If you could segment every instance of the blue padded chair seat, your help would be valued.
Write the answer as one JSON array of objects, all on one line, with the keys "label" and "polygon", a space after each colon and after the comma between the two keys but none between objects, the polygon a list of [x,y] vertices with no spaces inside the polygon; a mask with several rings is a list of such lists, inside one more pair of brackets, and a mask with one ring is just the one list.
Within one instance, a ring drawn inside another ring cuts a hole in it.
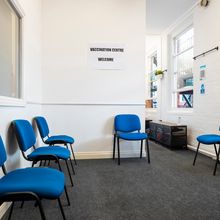
[{"label": "blue padded chair seat", "polygon": [[72,144],[74,143],[74,139],[72,137],[65,135],[55,135],[53,136],[52,136],[45,140],[45,143],[48,144],[54,144],[58,143],[56,144],[63,143],[67,143]]},{"label": "blue padded chair seat", "polygon": [[33,159],[38,156],[45,155],[56,155],[58,158],[66,160],[69,158],[70,158],[70,151],[67,149],[63,147],[59,146],[47,146],[43,147],[40,147],[38,148],[28,155],[29,160],[30,159]]},{"label": "blue padded chair seat", "polygon": [[65,182],[64,175],[63,173],[57,170],[49,168],[26,168],[24,169],[18,169],[10,172],[5,176],[3,176],[0,180],[0,196],[5,194],[3,193],[8,192],[6,193],[15,192],[22,192],[27,191],[32,192],[43,198],[54,199],[59,198],[63,191]]},{"label": "blue padded chair seat", "polygon": [[118,133],[118,137],[125,140],[143,140],[148,138],[148,135],[145,133]]},{"label": "blue padded chair seat", "polygon": [[209,145],[210,144],[220,143],[220,135],[212,134],[208,134],[204,135],[201,135],[197,137],[197,141],[201,143]]}]

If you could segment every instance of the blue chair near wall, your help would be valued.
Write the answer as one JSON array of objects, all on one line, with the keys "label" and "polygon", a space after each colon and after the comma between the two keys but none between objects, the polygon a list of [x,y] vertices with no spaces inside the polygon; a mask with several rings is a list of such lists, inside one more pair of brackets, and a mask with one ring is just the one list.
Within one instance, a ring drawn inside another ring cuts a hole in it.
[{"label": "blue chair near wall", "polygon": [[[207,145],[213,145],[215,150],[216,156],[216,161],[213,173],[214,176],[216,173],[217,167],[219,162],[220,146],[220,135],[212,134],[204,134],[206,135],[201,135],[197,137],[198,144],[194,159],[193,164],[194,167],[198,153],[199,149],[201,143]],[[218,151],[216,145],[218,144],[219,146]]]},{"label": "blue chair near wall", "polygon": [[138,116],[133,114],[119,114],[121,115],[116,115],[114,121],[114,131],[115,129],[113,144],[113,159],[115,159],[115,155],[116,141],[117,139],[118,157],[118,165],[120,165],[120,139],[128,141],[141,141],[140,156],[141,159],[142,157],[143,145],[143,141],[147,142],[146,143],[147,153],[148,159],[148,163],[150,163],[150,156],[148,139],[148,135],[145,133],[140,132],[141,128],[141,125],[140,120]]},{"label": "blue chair near wall", "polygon": [[74,138],[70,137],[72,136],[62,135],[56,135],[50,136],[49,132],[50,133],[48,124],[45,118],[41,116],[38,116],[34,118],[35,120],[41,136],[42,140],[45,144],[53,145],[58,144],[64,144],[68,149],[68,144],[69,144],[71,149],[72,155],[74,159],[75,165],[77,165],[77,164],[73,149]]},{"label": "blue chair near wall", "polygon": [[[20,119],[21,120],[14,120],[13,123],[15,130],[15,132],[19,146],[23,156],[26,160],[34,162],[32,164],[33,167],[38,161],[48,160],[48,161],[52,160],[56,161],[59,167],[60,171],[62,171],[61,166],[59,160],[64,160],[66,164],[67,169],[72,186],[73,186],[73,181],[71,175],[71,174],[67,161],[70,160],[70,163],[72,167],[73,172],[74,170],[71,159],[70,158],[70,152],[68,149],[64,148],[61,146],[44,146],[36,148],[35,146],[36,142],[36,139],[34,131],[29,121]],[[31,153],[26,155],[26,153],[24,152],[32,148],[33,150]]]},{"label": "blue chair near wall", "polygon": [[0,165],[3,171],[4,175],[0,180],[0,202],[12,202],[8,218],[10,220],[14,206],[15,201],[29,201],[34,200],[38,206],[40,211],[41,217],[42,220],[46,219],[45,213],[42,204],[41,200],[44,199],[57,200],[62,214],[63,219],[66,219],[65,216],[60,199],[60,195],[61,196],[65,188],[65,178],[63,173],[57,170],[49,168],[28,168],[18,169],[7,173],[4,163],[7,161],[7,157],[4,145],[0,135]]}]

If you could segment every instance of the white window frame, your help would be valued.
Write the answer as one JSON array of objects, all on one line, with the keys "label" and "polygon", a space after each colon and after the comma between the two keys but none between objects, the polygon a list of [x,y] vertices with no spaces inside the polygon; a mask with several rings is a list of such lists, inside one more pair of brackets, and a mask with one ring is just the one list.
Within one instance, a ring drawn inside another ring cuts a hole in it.
[{"label": "white window frame", "polygon": [[22,107],[26,105],[26,102],[24,98],[24,85],[23,66],[22,52],[23,50],[23,31],[22,26],[23,28],[23,23],[24,11],[20,5],[17,0],[5,0],[13,9],[19,18],[20,19],[19,24],[19,88],[20,98],[16,98],[4,96],[0,96],[0,106],[18,106]]},{"label": "white window frame", "polygon": [[[158,93],[157,95],[157,96],[151,97],[151,74],[153,73],[152,66],[152,57],[156,55],[157,57],[157,68],[158,66],[158,52],[156,48],[155,50],[151,52],[149,56],[148,55],[149,62],[148,62],[150,66],[150,72],[147,73],[148,75],[147,85],[148,89],[148,96],[147,100],[156,100],[157,102],[157,107],[155,108],[151,107],[153,108],[149,108],[149,109],[154,110],[158,109]],[[157,82],[157,92],[158,92],[158,80],[159,79],[155,78],[155,82]]]},{"label": "white window frame", "polygon": [[[175,43],[174,39],[178,37],[181,34],[193,27],[192,17],[190,14],[183,22],[178,24],[178,26],[171,31],[169,35],[170,37],[170,39],[168,43],[170,45],[168,46],[170,49],[169,57],[170,61],[169,64],[171,72],[170,77],[170,96],[171,100],[170,102],[171,108],[169,112],[170,113],[178,113],[176,114],[183,113],[189,114],[193,113],[194,106],[194,104],[192,108],[180,108],[176,107],[176,103],[174,103],[173,96],[174,96],[173,93],[175,92],[174,85],[174,55]],[[192,101],[195,103],[195,100]],[[193,89],[194,91],[194,87],[193,85]],[[195,96],[194,94],[194,96],[193,99]]]}]

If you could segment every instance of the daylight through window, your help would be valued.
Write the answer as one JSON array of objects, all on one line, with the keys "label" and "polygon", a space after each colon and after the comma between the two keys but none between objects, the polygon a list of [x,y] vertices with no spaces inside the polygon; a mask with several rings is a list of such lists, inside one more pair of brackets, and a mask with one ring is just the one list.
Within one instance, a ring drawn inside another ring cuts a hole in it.
[{"label": "daylight through window", "polygon": [[10,5],[8,1],[4,0],[0,0],[0,58],[0,96],[10,97],[15,98],[21,98],[20,77],[21,79],[21,54],[20,35],[21,31],[20,30],[20,21],[21,19],[15,9]]},{"label": "daylight through window", "polygon": [[185,31],[181,33],[181,34],[174,38],[174,56],[173,63],[174,67],[173,84],[174,87],[173,92],[173,107],[182,108],[193,108],[193,34],[194,32],[192,26]]}]

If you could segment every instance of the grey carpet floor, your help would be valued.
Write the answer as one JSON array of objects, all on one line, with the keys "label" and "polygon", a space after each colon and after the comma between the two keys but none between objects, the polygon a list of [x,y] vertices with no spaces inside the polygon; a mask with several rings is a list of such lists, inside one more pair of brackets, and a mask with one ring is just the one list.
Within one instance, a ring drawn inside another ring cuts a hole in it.
[{"label": "grey carpet floor", "polygon": [[[220,166],[215,177],[212,175],[214,164],[214,160],[204,156],[198,155],[196,166],[192,166],[194,156],[194,152],[187,150],[176,150],[172,151],[154,143],[150,143],[151,157],[151,164],[148,164],[146,159],[133,158],[131,159],[122,159],[120,167],[116,162],[109,159],[97,160],[82,160],[78,161],[79,164],[76,168],[76,174],[74,177],[74,185],[73,189],[68,182],[68,190],[71,202],[71,207],[66,206],[66,200],[63,194],[62,201],[64,205],[64,209],[67,219],[84,220],[140,220],[144,219],[153,220],[213,220],[220,219]],[[26,202],[22,210],[19,207],[20,203],[18,202],[14,210],[12,218],[18,220],[33,219],[40,219],[38,208],[34,207],[34,202]],[[47,218],[55,220],[62,219],[57,202],[44,200],[43,203]]]}]

